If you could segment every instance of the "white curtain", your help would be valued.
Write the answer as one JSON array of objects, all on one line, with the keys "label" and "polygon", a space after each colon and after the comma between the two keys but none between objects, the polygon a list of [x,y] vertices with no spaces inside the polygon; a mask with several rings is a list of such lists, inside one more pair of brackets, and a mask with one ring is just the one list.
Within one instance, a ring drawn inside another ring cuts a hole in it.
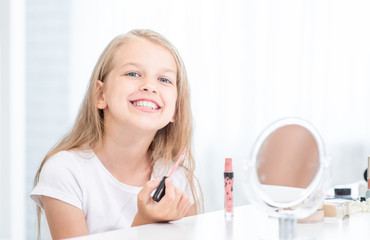
[{"label": "white curtain", "polygon": [[370,100],[370,2],[366,0],[339,1],[317,0],[283,0],[226,1],[196,0],[127,1],[115,0],[103,1],[82,0],[73,2],[71,45],[70,92],[70,121],[74,118],[85,91],[90,74],[99,55],[108,42],[115,36],[135,28],[148,28],[161,32],[177,47],[185,62],[190,80],[193,110],[195,125],[194,144],[198,167],[197,174],[203,187],[206,211],[223,209],[223,170],[225,157],[232,157],[235,171],[235,204],[239,205],[247,202],[244,190],[243,164],[249,157],[253,143],[261,131],[270,123],[280,118],[291,116],[300,117],[311,122],[321,134],[332,163],[332,184],[343,184],[361,180],[367,157],[370,153],[370,110],[369,106]]}]

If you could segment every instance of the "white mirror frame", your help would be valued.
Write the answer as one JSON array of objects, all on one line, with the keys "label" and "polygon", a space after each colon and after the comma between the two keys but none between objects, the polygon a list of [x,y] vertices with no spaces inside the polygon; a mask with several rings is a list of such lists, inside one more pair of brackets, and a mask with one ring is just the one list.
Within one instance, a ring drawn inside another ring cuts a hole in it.
[{"label": "white mirror frame", "polygon": [[[326,181],[326,177],[328,165],[327,159],[325,157],[324,144],[317,130],[308,122],[299,118],[285,118],[276,121],[269,125],[261,134],[258,138],[252,149],[252,153],[250,161],[247,162],[246,175],[247,176],[246,193],[250,196],[247,196],[252,202],[257,203],[273,216],[282,217],[286,216],[296,218],[303,218],[308,216],[318,209],[322,203],[325,196]],[[267,137],[279,128],[288,125],[295,125],[302,126],[310,132],[314,138],[317,144],[319,155],[319,168],[313,180],[307,188],[303,190],[299,196],[294,200],[290,202],[278,202],[271,198],[267,193],[262,190],[262,185],[259,180],[257,173],[257,168],[258,154],[263,144]],[[286,209],[289,208],[293,208],[293,210],[285,211],[277,211],[277,209]]]}]

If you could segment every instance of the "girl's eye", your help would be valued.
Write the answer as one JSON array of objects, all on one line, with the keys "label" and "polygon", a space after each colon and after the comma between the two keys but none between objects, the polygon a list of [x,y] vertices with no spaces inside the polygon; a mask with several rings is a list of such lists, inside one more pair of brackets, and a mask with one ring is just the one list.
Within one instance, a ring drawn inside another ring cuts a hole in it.
[{"label": "girl's eye", "polygon": [[173,83],[171,81],[166,78],[159,78],[159,81],[166,83]]},{"label": "girl's eye", "polygon": [[129,72],[131,73],[127,73],[126,75],[132,77],[140,77],[140,75],[134,72]]}]

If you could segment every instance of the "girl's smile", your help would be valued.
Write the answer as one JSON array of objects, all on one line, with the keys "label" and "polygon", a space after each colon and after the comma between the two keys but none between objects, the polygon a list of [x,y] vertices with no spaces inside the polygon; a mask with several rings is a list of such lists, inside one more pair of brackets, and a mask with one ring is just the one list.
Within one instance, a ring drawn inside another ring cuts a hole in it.
[{"label": "girl's smile", "polygon": [[136,99],[138,100],[130,101],[135,108],[141,111],[154,113],[159,111],[161,108],[154,100],[148,99]]}]

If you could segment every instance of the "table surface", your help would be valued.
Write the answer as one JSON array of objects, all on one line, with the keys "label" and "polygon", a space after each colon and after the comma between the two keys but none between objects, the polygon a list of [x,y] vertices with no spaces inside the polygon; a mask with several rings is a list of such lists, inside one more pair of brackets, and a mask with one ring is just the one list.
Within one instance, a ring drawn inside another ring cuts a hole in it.
[{"label": "table surface", "polygon": [[[127,240],[134,239],[159,239],[163,240],[206,239],[278,239],[278,223],[277,219],[271,218],[254,205],[247,205],[234,208],[234,217],[230,220],[226,220],[224,214],[223,210],[212,212],[202,214],[167,223],[159,223],[151,224],[125,229],[102,233],[76,238],[73,240],[123,239]],[[317,223],[301,223],[297,224],[296,233],[298,239],[370,239],[370,213],[358,213],[344,220],[328,221]]]}]

